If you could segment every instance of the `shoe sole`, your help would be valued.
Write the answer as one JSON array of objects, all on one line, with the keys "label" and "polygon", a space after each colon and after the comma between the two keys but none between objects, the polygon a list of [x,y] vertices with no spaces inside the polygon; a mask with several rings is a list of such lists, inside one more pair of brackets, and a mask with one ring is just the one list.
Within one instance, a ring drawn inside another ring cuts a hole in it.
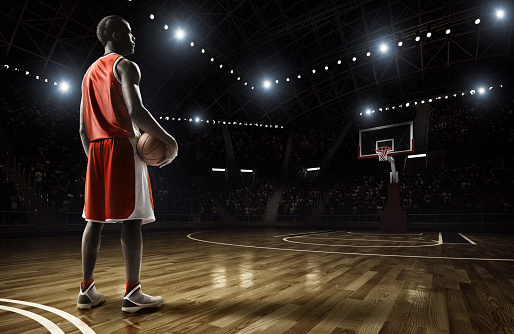
[{"label": "shoe sole", "polygon": [[104,303],[105,299],[102,299],[98,301],[99,302],[88,304],[81,304],[77,303],[77,309],[82,310],[88,310],[95,307],[99,306]]},{"label": "shoe sole", "polygon": [[164,303],[161,301],[160,303],[156,304],[143,305],[130,307],[122,307],[122,309],[120,309],[124,312],[131,313],[135,313],[141,310],[146,309],[156,309],[162,307]]}]

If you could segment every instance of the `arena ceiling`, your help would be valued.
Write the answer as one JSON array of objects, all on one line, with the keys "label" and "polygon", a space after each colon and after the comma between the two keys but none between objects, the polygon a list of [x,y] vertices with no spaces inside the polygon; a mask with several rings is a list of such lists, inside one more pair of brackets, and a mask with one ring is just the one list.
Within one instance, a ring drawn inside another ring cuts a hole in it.
[{"label": "arena ceiling", "polygon": [[[385,1],[363,0],[348,1],[334,0],[230,0],[177,0],[173,1],[115,0],[111,1],[83,0],[14,0],[0,2],[0,52],[4,63],[57,80],[69,79],[76,88],[88,66],[104,52],[96,37],[96,24],[105,15],[120,14],[128,20],[137,39],[136,53],[128,58],[137,62],[142,70],[141,87],[145,104],[156,116],[185,117],[285,125],[322,124],[354,117],[365,108],[378,108],[454,91],[472,89],[479,85],[496,85],[513,81],[510,68],[513,63],[513,28],[514,6],[504,1],[430,0]],[[186,31],[185,40],[177,41],[172,34],[179,26]],[[505,10],[506,18],[498,19],[494,13],[500,7]],[[386,53],[379,52],[380,42],[390,46]],[[271,80],[271,89],[263,89],[263,80]]]}]

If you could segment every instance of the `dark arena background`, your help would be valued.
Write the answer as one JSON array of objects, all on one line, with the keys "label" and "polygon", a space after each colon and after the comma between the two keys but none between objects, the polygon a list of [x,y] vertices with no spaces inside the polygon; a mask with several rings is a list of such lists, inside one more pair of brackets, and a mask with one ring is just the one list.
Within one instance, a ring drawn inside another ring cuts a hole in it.
[{"label": "dark arena background", "polygon": [[[0,333],[274,333],[514,333],[514,224],[513,205],[514,7],[512,1],[394,1],[220,0],[216,1],[82,0],[15,0],[0,2],[0,185]],[[139,64],[142,76],[140,86],[144,104],[179,144],[179,156],[165,168],[149,167],[157,222],[143,226],[144,250],[141,277],[146,293],[164,296],[164,306],[153,312],[125,314],[120,310],[126,281],[119,237],[120,225],[106,224],[95,274],[96,287],[106,295],[106,304],[86,312],[75,309],[81,277],[81,235],[85,225],[82,217],[86,160],[78,131],[82,76],[104,50],[96,37],[96,24],[110,14],[121,14],[131,25],[136,41],[135,54],[127,58]],[[397,123],[413,127],[404,153],[391,149],[398,180],[391,173],[393,162],[379,161],[375,149],[394,140],[386,136],[371,143],[371,159],[362,158],[361,129],[389,129]]]}]

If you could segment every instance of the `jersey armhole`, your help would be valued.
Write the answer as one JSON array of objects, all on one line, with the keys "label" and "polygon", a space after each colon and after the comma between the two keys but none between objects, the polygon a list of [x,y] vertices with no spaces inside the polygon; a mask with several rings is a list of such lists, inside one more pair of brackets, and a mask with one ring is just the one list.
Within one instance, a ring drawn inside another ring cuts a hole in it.
[{"label": "jersey armhole", "polygon": [[113,73],[117,81],[121,84],[121,78],[118,73],[117,70],[117,64],[125,57],[118,57],[114,63],[113,66],[112,71],[113,69]]}]

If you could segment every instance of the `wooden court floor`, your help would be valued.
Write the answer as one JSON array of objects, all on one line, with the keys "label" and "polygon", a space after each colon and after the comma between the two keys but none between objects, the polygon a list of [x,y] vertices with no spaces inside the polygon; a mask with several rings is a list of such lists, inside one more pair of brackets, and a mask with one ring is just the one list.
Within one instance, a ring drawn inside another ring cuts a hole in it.
[{"label": "wooden court floor", "polygon": [[462,233],[465,243],[446,242],[438,232],[420,232],[401,235],[374,232],[273,229],[240,229],[233,230],[154,232],[144,234],[144,251],[142,271],[143,292],[163,296],[166,304],[157,311],[131,315],[120,312],[125,283],[123,258],[118,234],[104,235],[95,276],[97,289],[106,295],[106,304],[89,311],[80,311],[75,308],[81,275],[80,236],[7,240],[0,240],[0,333],[309,333],[514,333],[514,235]]}]

